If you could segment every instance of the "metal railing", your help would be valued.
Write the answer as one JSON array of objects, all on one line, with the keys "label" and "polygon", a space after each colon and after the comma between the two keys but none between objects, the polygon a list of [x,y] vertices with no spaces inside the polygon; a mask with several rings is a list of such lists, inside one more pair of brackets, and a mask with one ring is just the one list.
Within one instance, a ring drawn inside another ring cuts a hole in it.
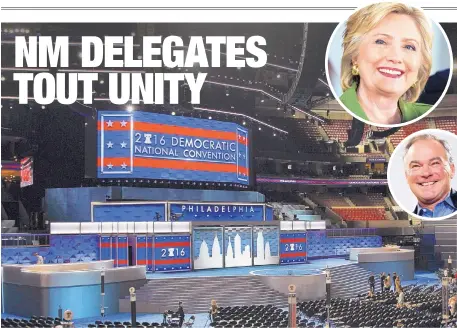
[{"label": "metal railing", "polygon": [[2,244],[1,242],[2,247],[30,247],[49,246],[50,234],[33,234],[11,233],[12,234],[7,233],[3,233],[1,236]]},{"label": "metal railing", "polygon": [[347,228],[343,229],[327,229],[326,231],[327,237],[342,237],[361,236],[372,236],[376,235],[376,229],[374,228]]}]

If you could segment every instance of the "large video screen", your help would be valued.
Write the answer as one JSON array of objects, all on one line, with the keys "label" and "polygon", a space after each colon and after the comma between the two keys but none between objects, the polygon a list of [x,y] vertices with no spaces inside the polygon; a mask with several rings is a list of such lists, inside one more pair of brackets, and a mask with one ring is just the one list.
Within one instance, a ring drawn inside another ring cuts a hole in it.
[{"label": "large video screen", "polygon": [[97,125],[97,178],[133,178],[223,182],[243,184],[248,185],[250,180],[249,137],[249,130],[235,123],[143,112],[99,111]]},{"label": "large video screen", "polygon": [[21,160],[21,175],[20,188],[28,186],[33,185],[33,158],[31,157],[26,157],[22,159]]}]

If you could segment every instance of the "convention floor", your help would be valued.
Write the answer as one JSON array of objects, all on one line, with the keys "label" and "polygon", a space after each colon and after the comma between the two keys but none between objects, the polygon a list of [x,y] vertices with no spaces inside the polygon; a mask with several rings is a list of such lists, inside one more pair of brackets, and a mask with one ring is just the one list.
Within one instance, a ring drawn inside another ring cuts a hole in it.
[{"label": "convention floor", "polygon": [[[287,266],[282,266],[278,267],[277,265],[252,267],[205,270],[201,270],[192,272],[166,273],[148,273],[146,278],[150,279],[188,277],[207,277],[230,276],[245,276],[254,271],[270,271],[271,273],[280,271],[285,272],[291,270],[297,274],[303,274],[309,271],[322,270],[326,268],[326,266],[331,267],[355,263],[350,261],[342,259],[323,259],[321,260],[314,260],[307,264]],[[75,327],[87,327],[88,324],[93,323],[98,320],[111,322],[118,321],[122,322],[131,320],[129,313],[122,313],[121,314],[109,315],[103,318],[99,317],[88,318],[75,320]],[[420,284],[437,284],[439,281],[435,273],[424,271],[416,271],[414,280],[407,281],[403,281],[401,285]],[[201,328],[208,327],[209,323],[207,313],[200,314],[186,314],[186,321],[193,315],[196,317],[193,328]],[[163,318],[162,314],[137,314],[137,322],[162,322]],[[1,318],[8,318],[28,319],[2,313]]]}]

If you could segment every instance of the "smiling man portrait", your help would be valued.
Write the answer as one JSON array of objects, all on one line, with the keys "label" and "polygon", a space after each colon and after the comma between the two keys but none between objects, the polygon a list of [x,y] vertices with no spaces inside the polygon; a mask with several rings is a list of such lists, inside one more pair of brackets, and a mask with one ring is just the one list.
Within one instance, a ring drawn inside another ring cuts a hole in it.
[{"label": "smiling man portrait", "polygon": [[425,218],[437,218],[449,215],[453,213],[457,210],[457,192],[451,188],[451,181],[455,174],[455,170],[454,161],[449,143],[445,140],[439,138],[433,134],[425,133],[413,137],[406,145],[403,160],[407,182],[412,192],[417,197],[417,204],[413,212],[415,214]]}]

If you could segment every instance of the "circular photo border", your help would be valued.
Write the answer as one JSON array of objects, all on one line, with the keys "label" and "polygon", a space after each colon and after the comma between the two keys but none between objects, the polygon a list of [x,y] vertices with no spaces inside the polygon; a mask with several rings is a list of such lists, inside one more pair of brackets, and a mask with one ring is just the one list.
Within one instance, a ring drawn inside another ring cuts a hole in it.
[{"label": "circular photo border", "polygon": [[[356,12],[361,9],[377,3],[379,2],[372,2],[372,3],[358,7],[355,11],[351,13],[342,21],[337,25],[332,34],[327,45],[325,57],[325,71],[329,88],[339,105],[349,114],[353,117],[366,124],[378,127],[386,128],[403,127],[414,123],[424,118],[432,112],[439,105],[446,94],[452,81],[453,63],[453,54],[449,39],[441,24],[432,19],[421,7],[415,6],[411,6],[422,11],[431,24],[435,24],[442,34],[446,43],[449,53],[450,60],[449,67],[450,71],[447,83],[439,99],[428,111],[419,117],[403,123],[395,124],[385,124],[375,123],[364,119],[356,115],[343,104],[333,87],[329,72],[329,51],[333,43],[336,36],[346,23],[349,17]],[[399,3],[411,5],[401,1],[390,1],[388,2]]]},{"label": "circular photo border", "polygon": [[[414,133],[402,140],[395,148],[390,157],[389,164],[387,170],[387,179],[389,191],[397,204],[407,213],[415,218],[425,221],[441,221],[453,217],[457,217],[457,211],[448,215],[436,218],[426,218],[413,213],[409,207],[398,200],[403,197],[399,197],[399,194],[405,192],[398,189],[398,177],[393,177],[393,170],[400,168],[391,165],[392,161],[399,158],[403,162],[402,156],[405,149],[404,148],[408,141],[416,136],[428,133],[438,137],[444,139],[450,143],[452,153],[457,159],[457,135],[446,130],[436,129],[426,129]],[[451,189],[453,183],[457,185],[457,173],[451,181]],[[407,186],[406,176],[404,176],[404,167],[402,164],[401,171],[404,177],[405,183]],[[415,197],[410,190],[408,185],[408,192],[411,192],[412,197]],[[450,139],[454,139],[454,143],[449,142]],[[397,187],[393,186],[397,183]]]}]

